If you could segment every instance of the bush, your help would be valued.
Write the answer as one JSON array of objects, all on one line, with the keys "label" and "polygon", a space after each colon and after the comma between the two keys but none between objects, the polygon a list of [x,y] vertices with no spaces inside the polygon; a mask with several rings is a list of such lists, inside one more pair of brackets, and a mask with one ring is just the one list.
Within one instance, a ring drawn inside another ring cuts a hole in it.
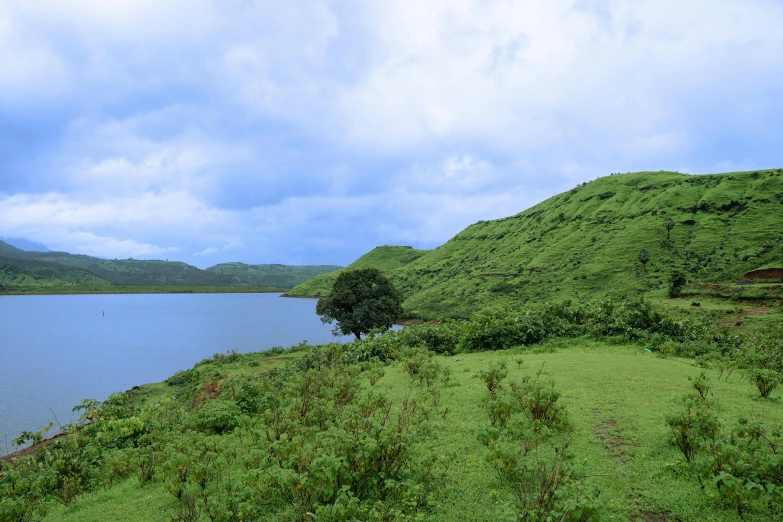
[{"label": "bush", "polygon": [[673,416],[667,416],[666,421],[670,428],[672,441],[682,453],[687,462],[692,462],[700,450],[716,438],[720,426],[717,414],[715,401],[708,397],[710,386],[703,371],[698,378],[692,381],[696,393],[692,392],[683,396],[682,401],[685,410]]},{"label": "bush", "polygon": [[235,402],[222,399],[216,399],[206,403],[197,411],[196,424],[199,430],[206,433],[221,434],[231,431],[240,424],[242,415],[240,408]]},{"label": "bush", "polygon": [[753,500],[764,499],[770,508],[778,510],[783,496],[783,460],[779,452],[783,442],[779,430],[770,430],[762,423],[739,419],[738,424],[729,434],[717,437],[709,447],[706,457],[700,462],[699,474],[715,485],[721,498],[732,503],[741,519],[745,510]]},{"label": "bush", "polygon": [[781,382],[781,375],[776,371],[765,369],[753,369],[748,371],[748,376],[750,380],[757,388],[762,398],[767,398]]},{"label": "bush", "polygon": [[508,372],[505,362],[501,362],[496,367],[494,364],[490,363],[487,371],[480,371],[479,376],[484,382],[487,388],[489,400],[493,400],[497,398],[498,391],[500,390],[502,381],[507,376]]},{"label": "bush", "polygon": [[542,379],[540,373],[534,377],[524,376],[520,383],[511,383],[512,394],[519,405],[530,417],[534,424],[540,424],[549,428],[557,426],[563,426],[567,424],[565,409],[557,403],[561,394],[555,389],[554,382],[548,379]]},{"label": "bush", "polygon": [[668,298],[676,298],[680,296],[683,289],[687,282],[685,275],[682,272],[676,271],[671,273],[669,286],[668,291]]},{"label": "bush", "polygon": [[180,386],[193,384],[199,382],[200,374],[198,370],[194,368],[182,371],[179,371],[164,381],[170,386]]}]

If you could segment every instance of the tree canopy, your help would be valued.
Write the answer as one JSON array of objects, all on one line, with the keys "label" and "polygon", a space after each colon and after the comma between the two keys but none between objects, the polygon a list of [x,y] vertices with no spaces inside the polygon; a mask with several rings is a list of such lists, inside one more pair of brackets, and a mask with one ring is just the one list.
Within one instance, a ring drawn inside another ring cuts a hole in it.
[{"label": "tree canopy", "polygon": [[321,316],[321,321],[327,323],[338,322],[332,332],[344,335],[354,334],[357,339],[377,328],[389,329],[402,312],[402,296],[394,287],[390,280],[373,267],[364,269],[348,270],[339,274],[332,287],[328,296],[319,300],[316,307],[316,313]]}]

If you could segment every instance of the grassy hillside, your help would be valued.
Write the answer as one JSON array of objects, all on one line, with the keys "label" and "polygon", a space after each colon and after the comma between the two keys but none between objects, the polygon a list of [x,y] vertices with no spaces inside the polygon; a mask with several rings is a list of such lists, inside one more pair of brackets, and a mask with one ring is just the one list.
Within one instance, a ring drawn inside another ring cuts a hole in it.
[{"label": "grassy hillside", "polygon": [[[589,304],[532,306],[508,315],[499,314],[406,329],[351,343],[313,347],[302,345],[265,353],[218,354],[162,382],[111,396],[104,404],[84,400],[81,424],[64,437],[12,461],[0,459],[0,521],[30,519],[50,521],[265,520],[396,520],[445,521],[530,520],[531,510],[541,510],[533,520],[605,521],[739,521],[780,520],[783,508],[777,500],[783,491],[779,452],[783,415],[779,388],[763,399],[749,377],[760,372],[781,372],[781,357],[765,349],[781,340],[780,331],[750,336],[737,329],[723,336],[706,311],[678,315],[652,307],[642,299],[624,303],[608,300]],[[679,420],[696,421],[698,459],[689,463],[674,441]],[[727,465],[721,469],[710,467],[714,457]]]},{"label": "grassy hillside", "polygon": [[[553,197],[512,217],[475,223],[438,248],[391,272],[394,281],[407,297],[405,306],[408,316],[426,318],[465,317],[474,311],[532,299],[544,300],[601,295],[627,296],[643,292],[664,296],[672,269],[684,270],[690,282],[734,283],[752,268],[783,263],[783,168],[779,170],[692,176],[668,172],[645,172],[600,178]],[[636,258],[642,247],[651,253],[646,269]],[[669,217],[674,223],[668,240],[664,221]]]},{"label": "grassy hillside", "polygon": [[[430,251],[420,250],[407,246],[381,246],[375,248],[346,267],[342,270],[368,268],[376,268],[385,274],[390,274],[394,271],[413,262]],[[327,295],[340,270],[318,276],[289,290],[285,296],[323,296]]]},{"label": "grassy hillside", "polygon": [[243,284],[262,286],[272,286],[282,288],[292,288],[319,275],[328,273],[343,268],[336,265],[305,265],[301,266],[295,265],[266,264],[251,265],[235,262],[215,265],[206,269],[206,272],[234,277]]}]

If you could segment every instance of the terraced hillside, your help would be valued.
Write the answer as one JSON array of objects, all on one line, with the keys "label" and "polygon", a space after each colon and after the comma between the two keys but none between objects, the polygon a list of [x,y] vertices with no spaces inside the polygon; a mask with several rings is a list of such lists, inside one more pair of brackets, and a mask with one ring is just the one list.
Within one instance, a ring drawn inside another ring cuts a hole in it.
[{"label": "terraced hillside", "polygon": [[[641,292],[664,296],[672,270],[682,270],[690,282],[735,283],[751,270],[783,263],[783,169],[765,171],[706,175],[687,175],[670,172],[645,172],[604,177],[576,187],[513,216],[471,225],[441,246],[389,272],[399,289],[406,295],[405,310],[409,317],[434,318],[467,316],[476,311],[522,301],[593,297],[597,295],[626,296]],[[641,248],[649,251],[649,262],[644,265],[637,259]],[[669,231],[664,224],[671,219]]]},{"label": "terraced hillside", "polygon": [[[342,270],[368,268],[376,268],[385,274],[389,274],[415,261],[430,251],[420,250],[407,246],[381,246],[375,248],[346,267]],[[284,294],[291,297],[320,296],[327,295],[334,281],[341,270],[317,276],[304,283],[298,285]]]}]

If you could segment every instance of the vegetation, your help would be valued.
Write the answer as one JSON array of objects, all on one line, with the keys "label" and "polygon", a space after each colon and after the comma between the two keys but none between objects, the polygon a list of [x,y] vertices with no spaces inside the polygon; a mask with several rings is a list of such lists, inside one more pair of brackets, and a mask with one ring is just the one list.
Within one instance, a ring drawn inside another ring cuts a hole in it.
[{"label": "vegetation", "polygon": [[650,261],[650,254],[648,250],[643,248],[638,252],[637,257],[638,261],[643,265],[644,269],[645,273],[646,271],[646,267],[647,263]]},{"label": "vegetation", "polygon": [[664,221],[663,225],[667,232],[667,241],[671,240],[670,239],[670,234],[671,230],[675,227],[675,223],[674,221],[671,217],[667,217]]},{"label": "vegetation", "polygon": [[[15,443],[40,442],[26,454],[0,460],[0,522],[23,520],[65,521],[134,520],[430,521],[769,520],[783,520],[783,414],[779,393],[783,372],[783,285],[734,285],[749,269],[782,266],[783,232],[777,226],[783,201],[783,170],[692,177],[664,172],[610,176],[578,187],[509,218],[475,224],[433,251],[381,246],[349,267],[376,270],[347,270],[319,276],[289,292],[293,295],[331,295],[319,302],[317,311],[357,338],[351,343],[273,349],[260,354],[220,353],[159,383],[77,406],[82,419],[57,440],[41,442],[44,432],[24,432]],[[392,295],[386,275],[404,293],[406,315],[441,320],[384,333],[400,306],[376,322],[366,289],[353,296],[364,274]],[[235,267],[211,271],[208,277],[234,277]],[[747,303],[764,303],[765,312],[754,317]],[[686,297],[701,296],[704,306],[694,307]]]},{"label": "vegetation", "polygon": [[0,294],[13,295],[29,295],[44,294],[48,295],[71,294],[127,294],[182,293],[186,294],[195,293],[248,293],[283,292],[283,288],[273,287],[251,286],[187,286],[183,285],[173,286],[159,286],[155,285],[139,286],[87,285],[66,284],[53,286],[41,285],[5,286],[0,283]]},{"label": "vegetation", "polygon": [[331,265],[291,265],[269,264],[250,265],[243,263],[223,263],[207,268],[205,272],[233,276],[242,284],[257,286],[267,286],[290,289],[309,280],[318,275],[325,274],[341,269],[341,266]]},{"label": "vegetation", "polygon": [[324,323],[338,322],[334,330],[335,335],[354,335],[358,339],[374,330],[387,331],[402,313],[402,297],[389,280],[375,268],[348,270],[342,272],[337,276],[328,296],[319,300],[316,306],[316,312]]},{"label": "vegetation", "polygon": [[378,269],[381,273],[387,276],[395,270],[413,262],[427,253],[428,251],[415,249],[408,246],[379,246],[367,253],[343,269],[315,277],[308,281],[297,286],[286,292],[286,296],[298,297],[321,297],[327,295],[339,274],[344,270],[352,270],[368,268]]},{"label": "vegetation", "polygon": [[[657,308],[643,299],[609,299],[586,303],[539,304],[373,335],[344,345],[302,346],[250,354],[217,354],[159,384],[112,396],[102,403],[88,400],[79,405],[82,420],[64,436],[26,456],[0,462],[0,520],[333,520],[736,520],[739,512],[747,521],[780,518],[780,432],[783,416],[775,391],[762,400],[748,377],[758,369],[781,372],[781,329],[745,333],[715,324],[716,314],[701,310],[681,313]],[[673,399],[688,377],[694,390],[683,400]],[[688,445],[690,458],[684,458],[678,439]]]},{"label": "vegetation", "polygon": [[670,281],[668,290],[667,294],[669,298],[676,298],[680,296],[684,287],[687,283],[686,276],[682,272],[678,271],[673,271],[670,277]]},{"label": "vegetation", "polygon": [[225,287],[229,286],[250,288],[288,289],[317,275],[327,273],[341,267],[330,265],[297,266],[272,264],[262,265],[249,265],[241,263],[225,263],[202,270],[184,263],[158,260],[112,260],[59,252],[40,252],[24,251],[0,241],[0,284],[11,289],[15,293],[35,293],[56,288],[75,287],[72,292],[93,293],[93,288],[100,287],[99,292],[107,292],[107,288],[112,288],[114,292],[134,292],[126,287]]},{"label": "vegetation", "polygon": [[[783,169],[709,175],[687,175],[670,172],[645,172],[604,177],[580,185],[513,216],[473,224],[436,249],[422,253],[415,259],[385,272],[405,297],[405,317],[426,319],[465,318],[478,311],[530,300],[591,299],[597,296],[628,297],[638,294],[666,298],[671,271],[683,271],[691,285],[682,292],[689,295],[706,290],[702,285],[724,285],[726,295],[743,290],[734,286],[749,271],[761,266],[783,267],[783,230],[778,226],[783,200]],[[300,286],[288,292],[292,295],[325,295],[325,289]],[[651,253],[645,271],[637,270],[640,247]],[[668,229],[661,225],[668,217],[677,225]]]}]

